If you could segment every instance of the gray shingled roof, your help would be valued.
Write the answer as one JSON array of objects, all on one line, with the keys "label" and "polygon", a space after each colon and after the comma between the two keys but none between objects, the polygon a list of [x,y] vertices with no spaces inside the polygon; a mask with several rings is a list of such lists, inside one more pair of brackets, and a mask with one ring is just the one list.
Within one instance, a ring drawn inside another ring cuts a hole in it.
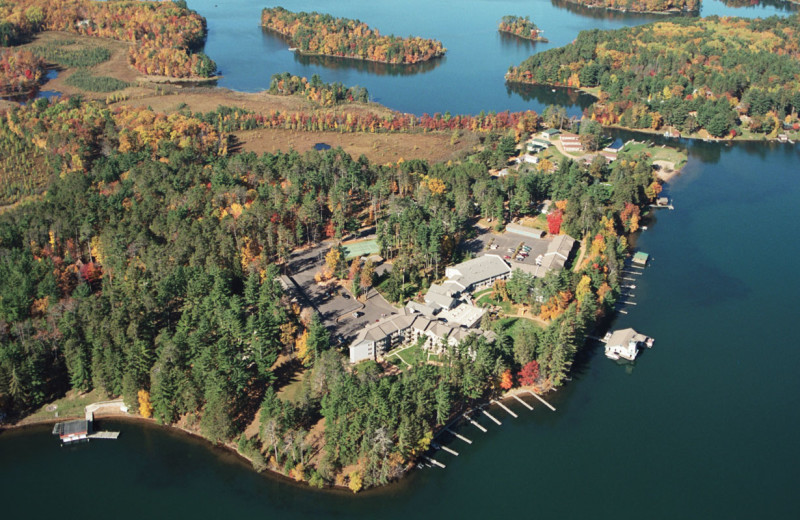
[{"label": "gray shingled roof", "polygon": [[487,254],[481,257],[475,258],[448,268],[447,267],[448,278],[461,284],[466,287],[483,282],[490,279],[509,274],[512,270],[501,257],[496,255]]}]

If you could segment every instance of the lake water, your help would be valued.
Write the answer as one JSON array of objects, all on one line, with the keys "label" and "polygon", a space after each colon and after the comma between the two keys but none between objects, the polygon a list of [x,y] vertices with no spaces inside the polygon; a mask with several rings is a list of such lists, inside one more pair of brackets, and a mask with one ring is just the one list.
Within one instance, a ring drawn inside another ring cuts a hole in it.
[{"label": "lake water", "polygon": [[[122,519],[147,517],[225,518],[248,515],[269,518],[440,518],[489,519],[508,514],[516,518],[713,519],[796,518],[799,510],[800,456],[796,439],[800,423],[800,385],[796,374],[800,353],[791,324],[797,316],[795,269],[800,251],[800,221],[795,215],[800,193],[800,148],[787,145],[738,143],[732,146],[681,142],[690,152],[689,165],[666,188],[677,210],[660,210],[638,239],[639,248],[652,254],[650,264],[636,283],[635,301],[613,326],[633,326],[657,341],[634,365],[620,366],[604,357],[599,345],[593,345],[577,364],[572,382],[548,398],[559,409],[554,413],[538,405],[533,413],[514,403],[508,403],[521,417],[512,419],[499,409],[491,409],[503,426],[480,420],[490,430],[485,435],[470,425],[460,430],[474,441],[472,446],[446,437],[443,441],[462,455],[436,454],[448,468],[416,470],[399,484],[353,497],[350,493],[320,492],[256,474],[236,457],[187,436],[142,424],[104,422],[103,428],[122,430],[121,438],[61,449],[48,427],[0,434],[0,492],[4,518],[109,515]],[[283,4],[290,9],[316,9],[359,18],[384,30],[441,38],[452,51],[445,62],[429,71],[403,77],[302,63],[257,27],[260,5],[237,2],[215,9],[212,2],[189,2],[209,19],[208,51],[226,73],[227,86],[243,90],[263,89],[272,73],[285,70],[306,75],[319,71],[324,80],[363,84],[389,107],[419,113],[537,108],[548,101],[534,94],[528,100],[505,91],[501,72],[530,53],[498,38],[493,28],[503,14],[531,14],[556,46],[571,40],[580,28],[620,26],[642,20],[619,15],[591,19],[545,2],[441,2],[436,4],[355,2]],[[775,8],[735,10],[748,15],[774,12]],[[708,1],[703,12],[726,9]]]}]

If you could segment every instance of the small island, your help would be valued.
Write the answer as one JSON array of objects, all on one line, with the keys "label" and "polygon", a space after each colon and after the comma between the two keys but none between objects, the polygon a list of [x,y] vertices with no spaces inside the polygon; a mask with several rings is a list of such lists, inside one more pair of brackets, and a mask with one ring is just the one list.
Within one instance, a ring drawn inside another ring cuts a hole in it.
[{"label": "small island", "polygon": [[692,13],[699,12],[701,0],[592,0],[565,0],[565,1],[587,7],[626,12],[645,13],[661,13],[665,14],[680,13]]},{"label": "small island", "polygon": [[292,12],[281,7],[265,8],[262,12],[262,26],[288,38],[293,49],[302,54],[339,57],[393,64],[414,64],[430,60],[444,55],[446,51],[441,41],[416,37],[401,38],[393,35],[385,36],[358,20],[339,18],[316,12]]},{"label": "small island", "polygon": [[524,17],[509,15],[503,17],[499,25],[498,30],[504,33],[510,34],[514,36],[536,42],[548,42],[548,40],[542,36],[542,31],[530,20],[528,16]]},{"label": "small island", "polygon": [[610,31],[593,30],[581,32],[573,43],[531,56],[516,67],[511,67],[506,76],[507,82],[561,86],[582,89],[598,98],[589,110],[593,119],[605,126],[615,126],[679,137],[765,139],[791,140],[797,136],[800,105],[800,46],[796,37],[800,29],[800,18],[796,17],[773,17],[762,20],[711,17],[700,19],[678,19]]}]

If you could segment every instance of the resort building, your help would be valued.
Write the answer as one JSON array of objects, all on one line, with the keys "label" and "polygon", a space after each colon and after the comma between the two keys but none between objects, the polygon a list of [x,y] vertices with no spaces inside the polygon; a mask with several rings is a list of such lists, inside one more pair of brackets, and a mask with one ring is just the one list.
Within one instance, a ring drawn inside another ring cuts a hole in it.
[{"label": "resort building", "polygon": [[419,315],[410,314],[402,315],[397,314],[379,321],[361,330],[349,348],[350,362],[355,363],[369,359],[375,360],[387,353],[393,348],[405,343],[410,343],[425,338],[422,348],[433,353],[439,353],[447,346],[455,346],[471,335],[484,335],[488,340],[493,340],[493,334],[486,333],[478,329],[470,329],[458,326],[453,326],[438,320]]},{"label": "resort building", "polygon": [[472,292],[483,287],[491,286],[497,279],[505,279],[509,277],[511,273],[511,269],[508,265],[499,255],[488,254],[450,267],[446,268],[445,274],[448,280],[445,284],[452,283],[452,287],[459,286],[462,291]]}]

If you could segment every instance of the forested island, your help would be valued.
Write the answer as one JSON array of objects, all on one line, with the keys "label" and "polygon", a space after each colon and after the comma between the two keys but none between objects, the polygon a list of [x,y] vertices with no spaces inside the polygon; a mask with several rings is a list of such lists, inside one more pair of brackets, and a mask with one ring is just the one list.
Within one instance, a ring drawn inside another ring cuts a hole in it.
[{"label": "forested island", "polygon": [[523,17],[508,15],[502,18],[498,28],[500,32],[511,34],[520,38],[526,39],[537,42],[547,42],[548,40],[541,35],[542,31],[530,20],[528,16]]},{"label": "forested island", "polygon": [[266,28],[287,37],[296,51],[304,54],[340,57],[372,61],[391,64],[412,64],[427,61],[444,55],[446,50],[440,41],[415,37],[402,38],[393,35],[385,36],[358,20],[339,18],[316,12],[291,12],[281,7],[265,8],[262,12],[261,23]]},{"label": "forested island", "polygon": [[196,13],[187,9],[185,0],[144,2],[75,0],[19,0],[0,3],[0,46],[10,46],[24,43],[37,33],[44,31],[60,31],[130,42],[129,59],[132,66],[143,74],[165,76],[175,78],[207,78],[215,73],[217,65],[203,53],[193,51],[204,42],[206,33],[205,20]]},{"label": "forested island", "polygon": [[645,13],[667,13],[696,12],[700,10],[701,0],[565,0],[568,2],[577,4],[588,7],[606,9],[619,11]]},{"label": "forested island", "polygon": [[678,19],[611,31],[584,31],[569,45],[534,55],[508,70],[507,81],[583,88],[599,99],[590,109],[592,117],[604,125],[658,131],[677,129],[679,134],[720,137],[773,138],[786,130],[796,132],[800,102],[800,15],[752,20],[729,18]]}]

